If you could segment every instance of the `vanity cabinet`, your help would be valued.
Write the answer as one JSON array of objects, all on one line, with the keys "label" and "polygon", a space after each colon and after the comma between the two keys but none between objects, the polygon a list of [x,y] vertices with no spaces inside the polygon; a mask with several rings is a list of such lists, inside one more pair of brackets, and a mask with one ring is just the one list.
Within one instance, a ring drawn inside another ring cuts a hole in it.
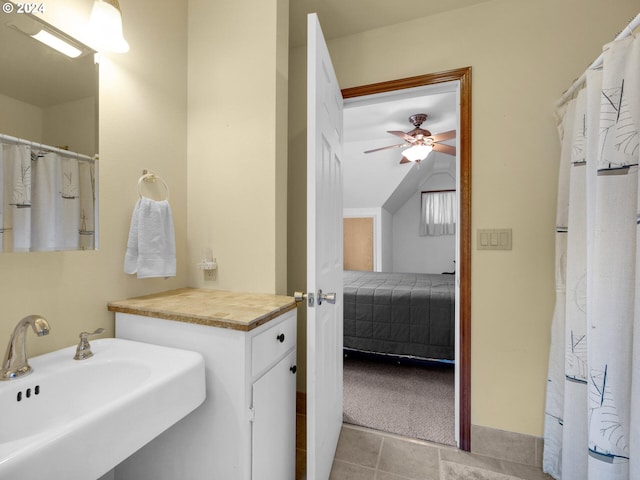
[{"label": "vanity cabinet", "polygon": [[[201,406],[115,468],[116,480],[256,480],[295,480],[296,329],[297,325],[295,303],[261,316],[241,327],[234,323],[211,326],[200,318],[194,318],[198,323],[151,316],[155,312],[129,313],[136,310],[112,302],[108,308],[116,312],[116,337],[196,351],[202,354],[205,360],[207,398]],[[156,313],[165,317],[178,317],[160,309]],[[223,304],[216,304],[217,312],[224,312]],[[212,315],[218,319],[222,313]]]},{"label": "vanity cabinet", "polygon": [[[252,396],[253,413],[252,432],[252,480],[295,479],[295,415],[290,415],[295,410],[295,376],[292,371],[296,368],[296,351],[294,350],[253,383]],[[294,394],[292,398],[291,394],[292,387]],[[287,444],[285,449],[280,447]]]}]

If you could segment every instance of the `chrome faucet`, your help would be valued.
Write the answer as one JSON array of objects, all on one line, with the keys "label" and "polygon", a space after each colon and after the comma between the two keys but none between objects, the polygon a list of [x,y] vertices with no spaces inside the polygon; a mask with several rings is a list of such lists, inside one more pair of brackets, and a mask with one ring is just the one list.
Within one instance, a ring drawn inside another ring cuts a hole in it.
[{"label": "chrome faucet", "polygon": [[50,331],[50,327],[46,319],[39,315],[29,315],[20,320],[16,326],[12,334],[3,359],[2,368],[0,371],[0,381],[15,379],[29,374],[32,370],[28,364],[26,352],[26,335],[27,327],[31,326],[35,333],[39,336],[47,335]]},{"label": "chrome faucet", "polygon": [[88,338],[90,336],[98,335],[104,332],[104,328],[99,328],[92,333],[88,332],[83,332],[79,334],[80,341],[77,346],[75,355],[73,360],[84,360],[89,358],[93,356]]}]

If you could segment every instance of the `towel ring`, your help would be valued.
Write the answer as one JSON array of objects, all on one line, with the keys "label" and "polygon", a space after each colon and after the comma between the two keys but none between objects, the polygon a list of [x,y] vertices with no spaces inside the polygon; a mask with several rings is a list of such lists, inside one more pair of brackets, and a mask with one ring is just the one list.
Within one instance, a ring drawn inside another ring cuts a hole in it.
[{"label": "towel ring", "polygon": [[154,173],[150,171],[145,170],[141,176],[138,181],[138,192],[141,199],[143,196],[141,187],[143,182],[154,182],[157,180],[159,180],[164,188],[166,193],[165,200],[169,200],[169,188],[166,182],[160,177]]}]

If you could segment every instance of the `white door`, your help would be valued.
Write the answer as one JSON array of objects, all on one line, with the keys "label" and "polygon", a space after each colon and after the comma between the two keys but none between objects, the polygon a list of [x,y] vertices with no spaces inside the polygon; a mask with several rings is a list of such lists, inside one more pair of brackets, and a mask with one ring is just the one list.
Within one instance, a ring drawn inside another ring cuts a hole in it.
[{"label": "white door", "polygon": [[[343,293],[342,182],[342,97],[316,13],[308,15],[307,180],[307,430],[307,480],[328,480],[342,424],[343,378],[342,348],[343,344]],[[330,302],[334,293],[335,304]]]}]

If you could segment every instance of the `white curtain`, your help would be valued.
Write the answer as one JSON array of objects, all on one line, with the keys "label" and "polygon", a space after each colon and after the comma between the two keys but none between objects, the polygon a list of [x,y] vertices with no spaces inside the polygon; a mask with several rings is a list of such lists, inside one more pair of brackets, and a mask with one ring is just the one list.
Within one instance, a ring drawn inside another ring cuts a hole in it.
[{"label": "white curtain", "polygon": [[38,251],[74,250],[79,248],[80,237],[79,233],[80,213],[78,161],[74,158],[66,158],[52,152],[38,155],[37,160],[33,162],[32,213],[31,250]]},{"label": "white curtain", "polygon": [[605,46],[602,70],[588,71],[586,78],[586,87],[566,106],[560,127],[562,146],[559,177],[556,234],[556,305],[553,317],[546,404],[544,470],[556,479],[595,480],[640,480],[640,294],[640,251],[639,247],[640,207],[638,183],[640,104],[640,38],[628,37]]},{"label": "white curtain", "polygon": [[[9,192],[8,207],[5,203],[5,211],[9,210],[10,223],[9,227],[12,232],[12,246],[10,251],[29,251],[31,244],[31,204],[32,186],[31,153],[30,148],[25,145],[6,145],[4,158],[5,164],[5,190]],[[6,217],[3,222],[7,225]],[[6,241],[3,248],[8,246]]]},{"label": "white curtain", "polygon": [[456,213],[456,202],[455,191],[436,191],[432,192],[422,192],[421,201],[420,236],[430,236],[451,235],[455,235]]},{"label": "white curtain", "polygon": [[79,228],[80,238],[80,249],[95,249],[95,196],[96,192],[95,165],[93,162],[83,161],[79,161],[78,167],[79,171],[80,213]]},{"label": "white curtain", "polygon": [[94,216],[96,199],[95,165],[92,161],[76,159],[55,153],[36,150],[27,145],[0,143],[0,252],[77,250],[78,249],[95,249],[95,220]]}]

